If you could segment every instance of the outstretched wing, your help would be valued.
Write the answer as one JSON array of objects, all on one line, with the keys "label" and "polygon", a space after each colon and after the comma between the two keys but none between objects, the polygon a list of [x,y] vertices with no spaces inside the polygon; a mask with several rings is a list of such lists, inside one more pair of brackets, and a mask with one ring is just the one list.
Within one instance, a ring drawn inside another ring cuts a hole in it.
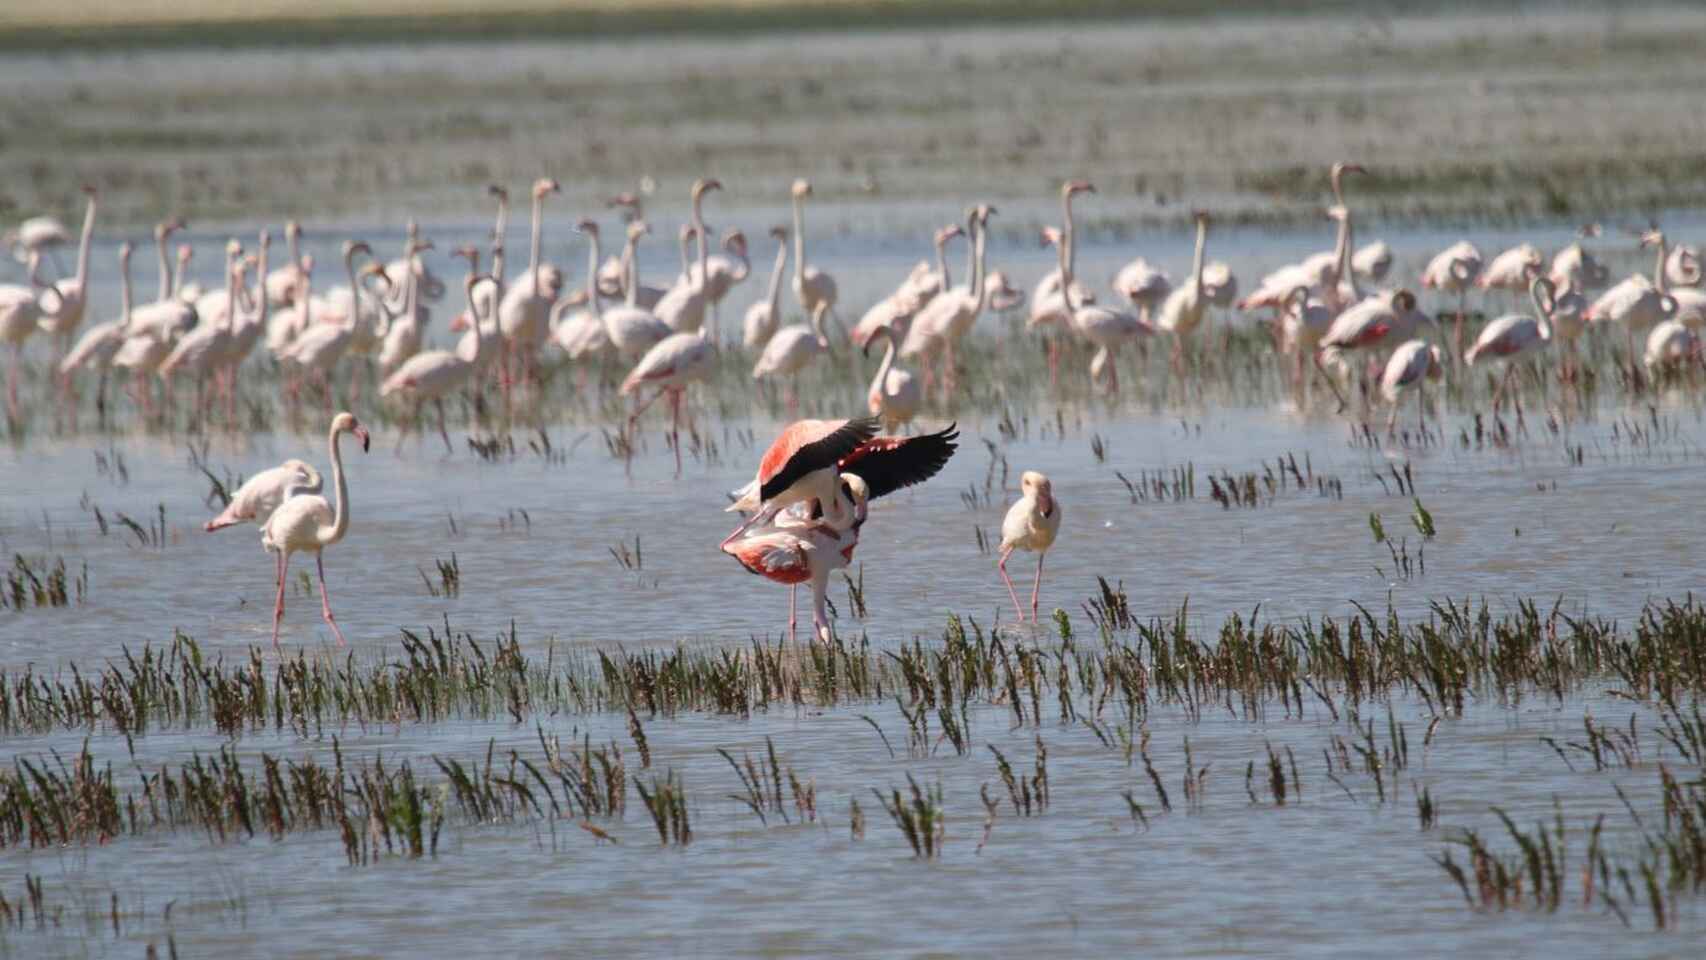
[{"label": "outstretched wing", "polygon": [[902,488],[922,482],[939,472],[957,449],[957,425],[951,424],[940,432],[913,437],[876,437],[861,444],[838,463],[841,471],[856,474],[866,482],[871,500]]},{"label": "outstretched wing", "polygon": [[761,500],[769,500],[783,493],[797,481],[814,471],[835,465],[876,434],[880,422],[873,417],[851,419],[821,438],[798,446],[781,467],[765,480],[760,489]]}]

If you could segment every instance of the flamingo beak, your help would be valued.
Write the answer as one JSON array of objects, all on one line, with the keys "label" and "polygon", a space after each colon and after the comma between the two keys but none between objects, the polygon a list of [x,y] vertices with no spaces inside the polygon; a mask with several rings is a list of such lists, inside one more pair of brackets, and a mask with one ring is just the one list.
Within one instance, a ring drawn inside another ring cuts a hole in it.
[{"label": "flamingo beak", "polygon": [[367,452],[370,448],[370,435],[368,430],[364,426],[357,425],[353,431],[357,438],[361,441],[363,452]]}]

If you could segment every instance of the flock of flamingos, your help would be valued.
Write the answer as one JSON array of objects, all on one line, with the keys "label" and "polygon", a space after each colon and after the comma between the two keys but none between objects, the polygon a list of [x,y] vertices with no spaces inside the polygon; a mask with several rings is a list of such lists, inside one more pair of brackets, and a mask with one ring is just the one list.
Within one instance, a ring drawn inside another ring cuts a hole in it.
[{"label": "flock of flamingos", "polygon": [[[5,243],[27,270],[26,283],[0,285],[0,341],[11,347],[6,410],[19,417],[18,383],[26,342],[39,331],[54,341],[51,402],[76,415],[79,378],[96,377],[95,406],[105,417],[108,377],[120,371],[142,416],[155,416],[155,386],[170,407],[173,381],[194,381],[196,415],[209,418],[223,399],[226,423],[234,423],[237,372],[262,343],[278,364],[288,402],[316,383],[328,410],[340,365],[350,369],[349,396],[360,397],[360,372],[377,364],[379,398],[402,406],[416,428],[429,401],[448,450],[444,398],[492,379],[502,391],[537,389],[542,354],[551,343],[573,362],[629,364],[619,392],[636,396],[629,427],[658,399],[668,399],[679,475],[679,427],[687,388],[712,376],[724,345],[718,306],[751,271],[745,234],[730,229],[715,244],[702,216],[706,195],[722,187],[714,178],[692,184],[690,220],[680,229],[681,272],[667,288],[642,283],[635,249],[649,232],[638,195],[616,196],[624,221],[620,254],[604,257],[596,220],[575,224],[590,241],[584,285],[570,293],[564,271],[541,258],[545,205],[559,184],[543,178],[532,185],[529,260],[513,277],[505,268],[509,195],[493,186],[497,215],[488,252],[469,245],[453,251],[468,261],[455,349],[423,349],[432,304],[447,292],[420,255],[432,247],[411,223],[401,257],[384,264],[359,240],[343,245],[342,285],[316,293],[313,258],[299,251],[300,227],[287,223],[282,263],[263,229],[251,254],[237,238],[226,243],[221,285],[206,291],[186,279],[192,248],[170,249],[177,219],[155,227],[158,285],[154,299],[137,304],[131,286],[129,242],[117,251],[123,303],[118,318],[84,327],[98,197],[89,187],[74,274],[49,281],[41,276],[45,258],[74,237],[53,217],[33,217],[6,234]],[[1414,388],[1421,421],[1425,386],[1448,366],[1507,361],[1492,403],[1496,414],[1521,356],[1558,344],[1560,379],[1574,378],[1576,341],[1590,324],[1624,328],[1632,381],[1660,367],[1699,360],[1706,306],[1699,252],[1650,229],[1639,240],[1658,256],[1652,277],[1636,274],[1615,284],[1579,239],[1550,258],[1526,242],[1486,261],[1472,242],[1457,242],[1431,258],[1419,283],[1458,298],[1453,326],[1419,310],[1414,291],[1385,283],[1394,259],[1386,243],[1357,244],[1345,180],[1363,167],[1339,162],[1330,169],[1335,245],[1270,273],[1244,297],[1229,265],[1207,260],[1210,215],[1198,211],[1191,274],[1178,284],[1140,257],[1117,272],[1108,306],[1076,275],[1074,200],[1096,189],[1083,180],[1060,187],[1062,225],[1041,231],[1059,260],[1029,296],[1027,327],[1049,337],[1050,377],[1058,377],[1059,341],[1075,336],[1091,348],[1091,383],[1117,393],[1120,349],[1165,336],[1176,371],[1186,372],[1210,306],[1261,314],[1301,398],[1311,382],[1322,382],[1345,410],[1347,392],[1359,390],[1365,415],[1377,394],[1391,406],[1386,429],[1394,431],[1402,396]],[[824,597],[830,573],[850,563],[870,500],[931,477],[954,453],[955,430],[900,436],[934,388],[951,395],[963,374],[955,352],[982,314],[1026,303],[1003,272],[986,269],[987,226],[996,209],[980,204],[934,234],[934,252],[850,327],[840,318],[836,278],[808,257],[805,212],[812,185],[801,179],[791,185],[793,228],[775,227],[776,255],[763,296],[747,309],[739,335],[756,379],[784,380],[794,408],[793,378],[831,351],[830,321],[857,348],[885,348],[868,393],[869,418],[797,421],[784,429],[730,509],[750,514],[721,547],[749,570],[779,582],[813,587],[815,635],[828,636]],[[328,435],[336,503],[321,496],[321,474],[297,459],[249,479],[207,530],[254,521],[277,564],[276,645],[290,555],[316,555],[324,619],[342,644],[326,591],[321,553],[346,535],[349,522],[339,437],[350,432],[367,448],[370,435],[351,413],[338,413]],[[1005,567],[1015,549],[1038,556],[1030,608],[1036,618],[1043,557],[1058,532],[1062,510],[1046,476],[1028,471],[1003,527],[999,567],[1021,621],[1025,612]],[[1531,300],[1533,311],[1500,315],[1465,344],[1466,299],[1473,288]],[[781,293],[791,254],[791,289],[807,321],[784,326]],[[951,279],[946,247],[958,237],[969,247],[965,282]],[[1644,330],[1647,346],[1638,365],[1636,336]]]}]

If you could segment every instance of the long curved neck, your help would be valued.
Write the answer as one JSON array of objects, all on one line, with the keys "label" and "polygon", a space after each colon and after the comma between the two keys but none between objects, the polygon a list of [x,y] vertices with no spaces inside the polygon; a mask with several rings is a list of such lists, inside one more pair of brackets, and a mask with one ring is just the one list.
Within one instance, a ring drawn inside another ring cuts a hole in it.
[{"label": "long curved neck", "polygon": [[697,248],[698,264],[700,269],[699,278],[699,283],[701,287],[708,285],[708,254],[707,231],[702,218],[702,195],[696,193],[693,199],[693,219],[697,240]]},{"label": "long curved neck", "polygon": [[1334,250],[1333,268],[1336,274],[1336,279],[1342,280],[1348,266],[1350,257],[1349,244],[1349,229],[1350,215],[1348,209],[1341,206],[1341,216],[1337,226]]},{"label": "long curved neck", "polygon": [[951,289],[951,281],[948,264],[946,258],[946,246],[949,236],[938,236],[935,240],[935,245],[937,257],[937,265],[941,278],[940,290],[945,291]]},{"label": "long curved neck", "polygon": [[595,319],[602,320],[600,297],[597,284],[597,275],[601,259],[599,235],[595,232],[589,232],[590,243],[586,286],[589,302],[589,308],[592,315]]},{"label": "long curved neck", "polygon": [[[1542,297],[1541,292],[1545,288],[1539,283],[1534,283],[1530,289],[1532,302],[1536,308],[1538,329],[1543,340],[1550,340],[1552,336],[1551,309]],[[1553,301],[1555,305],[1555,296]]]},{"label": "long curved neck", "polygon": [[188,259],[181,256],[177,262],[176,268],[172,276],[172,281],[169,295],[176,296],[182,289],[188,264]]},{"label": "long curved neck", "polygon": [[505,239],[507,231],[508,209],[508,201],[507,196],[500,196],[493,232],[492,253],[493,276],[503,276]]},{"label": "long curved neck", "polygon": [[972,282],[974,299],[972,311],[974,317],[981,313],[987,299],[985,268],[985,245],[986,225],[980,222],[975,223],[975,238],[973,242],[974,258]]},{"label": "long curved neck", "polygon": [[968,244],[966,270],[966,275],[969,283],[975,284],[977,269],[976,263],[977,255],[977,238],[979,234],[978,228],[975,223],[967,227],[971,231],[967,234]]},{"label": "long curved neck", "polygon": [[1340,251],[1340,259],[1338,267],[1340,279],[1348,285],[1350,290],[1350,301],[1354,303],[1361,300],[1362,295],[1352,262],[1354,246],[1354,225],[1347,209],[1341,228],[1343,239],[1343,244]]},{"label": "long curved neck", "polygon": [[678,245],[679,249],[681,274],[685,278],[691,278],[692,253],[691,253],[689,236],[687,232],[683,231],[678,236],[679,241]]},{"label": "long curved neck", "polygon": [[302,275],[302,284],[299,292],[298,311],[299,334],[308,330],[311,322],[310,309],[311,273],[301,267],[301,261],[297,260],[297,266]]},{"label": "long curved neck", "polygon": [[257,298],[258,303],[256,323],[261,329],[265,328],[268,321],[269,309],[268,299],[265,295],[264,287],[269,265],[268,253],[270,244],[261,244],[258,254],[256,275],[257,283],[261,288],[260,293]]},{"label": "long curved neck", "polygon": [[1654,271],[1654,285],[1660,294],[1668,292],[1665,267],[1668,254],[1668,241],[1662,233],[1657,233],[1656,238],[1656,263]]},{"label": "long curved neck", "polygon": [[228,299],[222,326],[227,332],[233,328],[235,321],[235,316],[239,306],[238,293],[238,268],[237,257],[228,254],[226,265],[227,295]]},{"label": "long curved neck", "polygon": [[803,224],[803,197],[796,195],[793,199],[793,218],[795,255],[794,276],[796,283],[802,279],[806,263],[805,258],[806,254]]},{"label": "long curved neck", "polygon": [[530,244],[530,269],[535,294],[539,294],[540,266],[542,239],[542,219],[543,195],[536,192],[533,199],[532,210],[532,222]]},{"label": "long curved neck", "polygon": [[637,258],[637,237],[630,234],[626,241],[622,257],[623,263],[623,271],[627,279],[627,287],[625,300],[627,307],[637,307],[637,295],[640,279]]},{"label": "long curved neck", "polygon": [[1073,273],[1064,243],[1064,235],[1056,244],[1061,282],[1061,289],[1064,302],[1068,311],[1076,310],[1078,305],[1072,303]]},{"label": "long curved neck", "polygon": [[751,265],[744,242],[737,246],[728,247],[731,256],[735,258],[736,266],[729,277],[734,283],[744,282],[751,273]]},{"label": "long curved neck", "polygon": [[[361,291],[353,264],[356,251],[351,249],[344,257],[348,281],[351,293],[350,312],[345,325],[353,329],[358,325],[361,308]],[[413,247],[411,246],[405,256],[405,265],[410,279],[405,282],[409,285],[405,288],[405,309],[407,309],[407,290],[413,286],[412,278],[414,273],[412,266]]]},{"label": "long curved neck", "polygon": [[880,394],[884,391],[888,376],[896,356],[896,344],[892,328],[884,327],[879,329],[878,334],[884,337],[886,344],[884,357],[872,381],[871,388],[872,393]]},{"label": "long curved neck", "polygon": [[1064,191],[1062,195],[1062,201],[1065,253],[1068,264],[1075,269],[1076,263],[1076,231],[1072,205],[1073,192]]},{"label": "long curved neck", "polygon": [[121,329],[127,328],[131,322],[132,302],[132,291],[131,287],[128,255],[120,255],[121,277]]},{"label": "long curved neck", "polygon": [[[477,368],[486,336],[485,327],[475,302],[470,297],[468,307],[474,330],[474,350],[469,362]],[[503,282],[495,276],[491,279],[493,283],[493,294],[488,302],[490,317],[495,319],[504,291]],[[493,325],[495,333],[496,324],[494,321]]]},{"label": "long curved neck", "polygon": [[78,285],[86,288],[87,284],[96,214],[97,201],[95,196],[91,194],[88,199],[81,236],[75,277]]},{"label": "long curved neck", "polygon": [[1199,299],[1203,296],[1204,278],[1203,273],[1206,241],[1207,221],[1200,218],[1197,222],[1197,231],[1195,249],[1193,258],[1192,281]]},{"label": "long curved neck", "polygon": [[158,300],[165,301],[171,296],[173,290],[172,273],[167,250],[168,245],[169,231],[161,230],[156,233],[156,241],[159,271],[159,291]]},{"label": "long curved neck", "polygon": [[318,540],[323,546],[338,543],[346,534],[349,524],[348,488],[341,457],[339,442],[340,431],[334,427],[329,436],[329,444],[336,499],[334,521],[330,530],[323,528],[319,531]]},{"label": "long curved neck", "polygon": [[779,245],[767,293],[767,298],[773,318],[778,315],[781,283],[786,264],[788,249],[787,241],[783,240]]},{"label": "long curved neck", "polygon": [[287,238],[288,252],[291,259],[291,265],[300,271],[302,261],[299,246],[300,229],[287,231]]}]

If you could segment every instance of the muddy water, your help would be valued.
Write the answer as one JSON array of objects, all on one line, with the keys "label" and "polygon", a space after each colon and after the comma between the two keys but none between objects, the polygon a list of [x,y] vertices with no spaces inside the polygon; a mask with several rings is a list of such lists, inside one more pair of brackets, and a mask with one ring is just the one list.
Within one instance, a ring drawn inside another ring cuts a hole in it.
[{"label": "muddy water", "polygon": [[[657,852],[638,802],[612,830],[621,846],[598,845],[573,825],[448,828],[438,859],[349,869],[332,833],[216,845],[194,833],[127,839],[98,849],[0,853],[9,897],[23,872],[44,875],[71,907],[59,934],[3,934],[0,951],[20,956],[129,954],[164,935],[163,904],[176,900],[170,932],[194,953],[290,955],[558,951],[610,956],[957,954],[1366,955],[1375,944],[1410,955],[1505,954],[1542,944],[1562,956],[1673,955],[1678,943],[1575,908],[1550,917],[1472,915],[1429,855],[1442,849],[1442,832],[1419,833],[1408,781],[1381,807],[1369,781],[1346,780],[1352,799],[1324,778],[1320,750],[1337,727],[1324,716],[1251,724],[1211,714],[1195,725],[1162,711],[1150,727],[1177,806],[1184,740],[1213,770],[1203,812],[1159,817],[1146,833],[1128,817],[1121,789],[1157,812],[1146,778],[1080,727],[1044,726],[1055,800],[1044,818],[1001,818],[981,854],[979,785],[1000,789],[982,742],[1028,765],[1034,736],[994,709],[974,712],[974,756],[892,760],[856,710],[778,712],[749,721],[693,716],[648,725],[657,767],[682,770],[692,795],[697,841],[684,852]],[[1049,472],[1067,520],[1045,569],[1043,604],[1078,616],[1099,575],[1123,584],[1138,616],[1167,616],[1188,600],[1194,623],[1210,630],[1232,612],[1289,620],[1392,606],[1416,616],[1439,598],[1485,600],[1497,613],[1526,598],[1628,622],[1649,598],[1679,597],[1701,582],[1699,484],[1702,423],[1686,399],[1660,401],[1665,440],[1631,447],[1624,411],[1610,405],[1552,435],[1541,422],[1507,451],[1436,444],[1387,453],[1351,444],[1345,422],[1270,407],[1074,408],[1032,410],[1018,437],[1003,437],[995,411],[960,410],[963,449],[936,480],[878,503],[859,550],[870,616],[854,621],[838,584],[841,633],[865,631],[879,647],[940,630],[947,612],[1007,623],[1013,613],[975,530],[994,536],[1022,468]],[[594,423],[567,417],[546,427],[563,459],[488,463],[382,433],[369,454],[345,446],[353,521],[348,539],[327,553],[331,600],[351,644],[365,656],[396,650],[399,629],[450,624],[486,637],[513,624],[526,649],[738,643],[785,628],[786,595],[716,552],[732,522],[723,492],[743,482],[776,423],[757,413],[718,418],[701,409],[721,455],[689,462],[681,480],[655,427],[631,466],[609,458]],[[94,665],[180,630],[233,657],[269,640],[272,567],[252,526],[204,535],[206,479],[191,466],[184,439],[39,432],[0,451],[0,553],[65,559],[74,576],[87,564],[88,599],[73,608],[0,613],[0,667]],[[1406,778],[1432,789],[1446,829],[1493,826],[1491,803],[1529,824],[1562,796],[1570,822],[1618,809],[1612,782],[1650,788],[1651,771],[1572,775],[1536,738],[1578,730],[1584,710],[1622,724],[1634,707],[1599,695],[1505,711],[1485,704],[1446,724]],[[755,748],[767,736],[818,789],[823,826],[765,828],[726,795],[739,787],[714,748]],[[849,211],[831,209],[813,254],[836,266],[848,304],[868,303],[918,256],[913,224],[871,235]],[[534,747],[532,724],[453,722],[433,726],[343,731],[345,749],[420,759]],[[942,784],[950,817],[948,854],[940,864],[915,864],[869,790],[904,784],[904,772]],[[1283,455],[1342,487],[1343,497],[1286,489],[1259,507],[1225,509],[1208,498],[1209,473],[1258,471]],[[211,438],[205,458],[215,471],[248,474],[294,455],[327,466],[323,438],[313,433]],[[1265,741],[1294,747],[1303,766],[1304,801],[1281,810],[1251,806],[1238,780]],[[218,750],[215,734],[155,732],[128,749],[110,736],[91,743],[129,786],[136,768]],[[1306,234],[1231,233],[1216,249],[1246,277],[1329,240],[1324,230]],[[1184,274],[1188,240],[1161,234],[1139,246],[1087,245],[1083,272],[1100,278],[1139,251]],[[1192,465],[1195,500],[1134,503],[1119,480]],[[283,642],[324,648],[331,638],[293,571]],[[148,523],[165,506],[167,544],[148,548],[117,527],[102,537],[92,509]],[[1027,289],[1049,261],[1015,234],[998,244],[1000,263]],[[1424,544],[1388,471],[1407,465],[1439,534]],[[329,758],[330,744],[268,735],[243,739],[239,749]],[[1425,570],[1405,579],[1368,530],[1373,512]],[[543,718],[548,731],[624,738],[618,718]],[[431,597],[421,577],[453,554],[463,577],[460,597]],[[147,917],[115,942],[102,916],[112,892]],[[10,739],[9,754],[76,751],[80,734]],[[1406,272],[1449,237],[1395,236]],[[740,209],[720,217],[751,232],[781,211]],[[1415,703],[1393,705],[1415,744],[1427,720]],[[624,570],[608,549],[638,539],[642,565]],[[867,838],[848,837],[849,798],[865,808]],[[1556,247],[1570,234],[1562,225],[1524,234]],[[581,250],[555,241],[558,262],[579,266]],[[739,386],[721,386],[716,405],[738,409]],[[115,288],[97,275],[96,304],[115,303]],[[893,705],[868,708],[897,737]],[[479,235],[471,224],[436,228],[445,238]],[[652,250],[647,268],[666,277],[671,260]],[[1014,223],[1049,213],[1040,205],[1007,213]],[[330,239],[315,239],[322,263],[333,263]],[[752,282],[730,297],[742,307],[757,291]],[[1479,235],[1488,253],[1511,236]],[[1447,437],[1468,421],[1448,410]]]}]

